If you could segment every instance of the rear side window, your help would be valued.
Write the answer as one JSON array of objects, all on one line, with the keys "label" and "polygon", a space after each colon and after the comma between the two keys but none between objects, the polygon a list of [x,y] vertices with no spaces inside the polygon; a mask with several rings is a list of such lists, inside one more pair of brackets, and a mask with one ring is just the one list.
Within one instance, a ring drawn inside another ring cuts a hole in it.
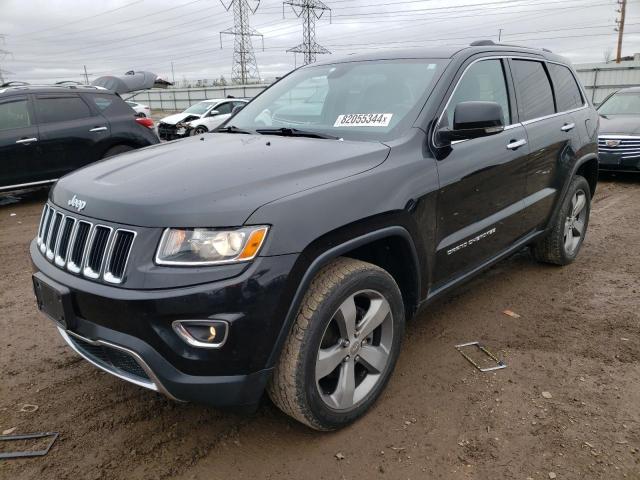
[{"label": "rear side window", "polygon": [[0,103],[0,131],[17,129],[31,126],[31,121],[28,108],[28,103],[26,99],[21,99],[19,100],[11,101]]},{"label": "rear side window", "polygon": [[556,96],[556,100],[559,111],[566,111],[581,107],[584,102],[578,85],[570,69],[565,66],[557,64],[547,63],[547,67],[554,85]]},{"label": "rear side window", "polygon": [[89,98],[104,115],[130,114],[135,113],[129,103],[136,104],[133,102],[126,102],[117,96],[112,94],[97,94],[89,93],[84,95]]},{"label": "rear side window", "polygon": [[68,121],[90,117],[91,112],[87,104],[81,98],[74,96],[66,97],[40,97],[36,99],[36,112],[39,123],[50,123]]},{"label": "rear side window", "polygon": [[537,61],[519,60],[513,60],[512,63],[514,80],[518,99],[518,109],[520,117],[520,121],[524,121],[546,116],[555,113],[555,109],[552,89],[546,72],[542,63]]},{"label": "rear side window", "polygon": [[462,102],[471,101],[489,101],[498,103],[502,108],[505,126],[511,124],[508,94],[502,63],[500,60],[484,60],[471,65],[458,84],[455,91],[450,100],[447,110],[448,125],[453,125],[453,118],[456,105]]}]

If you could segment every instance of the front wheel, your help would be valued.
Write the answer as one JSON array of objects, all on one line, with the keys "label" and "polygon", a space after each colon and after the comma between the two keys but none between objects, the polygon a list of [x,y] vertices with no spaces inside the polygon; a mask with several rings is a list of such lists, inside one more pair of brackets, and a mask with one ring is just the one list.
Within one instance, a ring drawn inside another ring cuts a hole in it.
[{"label": "front wheel", "polygon": [[546,236],[532,247],[532,252],[535,259],[541,262],[559,265],[566,265],[574,261],[584,241],[589,221],[591,198],[590,186],[583,176],[575,176],[572,180],[553,227]]},{"label": "front wheel", "polygon": [[208,131],[207,127],[200,125],[202,126],[197,126],[194,130],[193,136],[194,135],[199,135],[207,133]]},{"label": "front wheel", "polygon": [[268,389],[271,399],[281,410],[301,422],[317,430],[333,430],[349,424],[365,413],[377,399],[387,383],[398,357],[404,329],[404,306],[399,288],[391,275],[377,266],[358,260],[339,258],[322,269],[313,280],[304,298],[294,325],[275,370]]}]

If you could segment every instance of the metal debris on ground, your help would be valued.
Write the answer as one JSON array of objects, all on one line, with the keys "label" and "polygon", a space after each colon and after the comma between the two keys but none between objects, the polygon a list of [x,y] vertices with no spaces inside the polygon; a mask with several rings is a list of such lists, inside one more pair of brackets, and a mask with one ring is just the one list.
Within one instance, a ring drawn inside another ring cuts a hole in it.
[{"label": "metal debris on ground", "polygon": [[44,438],[51,437],[51,439],[44,449],[40,450],[28,450],[18,451],[0,452],[0,459],[9,459],[42,456],[46,455],[59,435],[59,432],[47,432],[42,433],[19,435],[4,435],[0,436],[0,441],[21,441],[42,439]]},{"label": "metal debris on ground", "polygon": [[[506,368],[506,364],[500,360],[483,345],[476,341],[457,345],[455,347],[467,360],[481,372],[487,372],[501,369]],[[483,368],[466,353],[462,348],[474,346],[483,353],[491,359],[496,362],[496,366],[488,367]]]}]

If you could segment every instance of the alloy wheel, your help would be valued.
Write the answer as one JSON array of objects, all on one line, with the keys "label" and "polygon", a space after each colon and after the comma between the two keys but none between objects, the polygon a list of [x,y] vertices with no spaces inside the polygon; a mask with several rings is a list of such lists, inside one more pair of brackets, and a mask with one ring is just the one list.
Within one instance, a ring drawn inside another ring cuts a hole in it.
[{"label": "alloy wheel", "polygon": [[333,410],[349,410],[366,398],[375,388],[389,363],[393,339],[393,317],[389,303],[381,293],[373,290],[362,290],[351,295],[343,302],[334,314],[323,335],[316,362],[315,376],[317,388],[324,403]]},{"label": "alloy wheel", "polygon": [[564,236],[564,242],[565,250],[568,255],[573,255],[576,251],[584,237],[587,211],[587,198],[585,192],[580,189],[575,192],[572,198],[569,213],[565,221]]}]

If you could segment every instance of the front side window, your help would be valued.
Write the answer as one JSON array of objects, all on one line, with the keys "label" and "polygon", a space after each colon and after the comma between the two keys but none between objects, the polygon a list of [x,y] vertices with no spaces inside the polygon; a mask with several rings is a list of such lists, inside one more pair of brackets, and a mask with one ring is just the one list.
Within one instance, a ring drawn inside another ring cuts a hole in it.
[{"label": "front side window", "polygon": [[488,101],[498,103],[502,108],[505,126],[511,124],[511,119],[508,94],[502,62],[497,60],[483,60],[471,65],[465,73],[456,88],[451,98],[447,107],[446,114],[447,125],[453,126],[454,114],[456,105],[462,102],[471,101]]},{"label": "front side window", "polygon": [[611,96],[598,107],[598,113],[602,115],[640,115],[640,93],[628,93],[618,92]]},{"label": "front side window", "polygon": [[512,60],[512,68],[518,102],[518,109],[521,122],[554,114],[555,110],[552,88],[543,64],[539,61],[519,60]]},{"label": "front side window", "polygon": [[309,66],[298,69],[268,89],[237,113],[232,122],[233,126],[250,131],[276,129],[295,129],[353,140],[384,140],[393,138],[413,124],[444,64],[444,60],[420,59],[401,59],[352,62]]},{"label": "front side window", "polygon": [[91,112],[88,106],[81,98],[73,96],[67,97],[39,97],[36,101],[36,112],[39,123],[50,123],[68,121],[91,117]]},{"label": "front side window", "polygon": [[28,103],[26,99],[21,99],[19,100],[11,101],[0,103],[0,131],[17,129],[29,127],[31,125],[31,121],[28,108]]},{"label": "front side window", "polygon": [[575,79],[569,68],[558,64],[548,63],[547,67],[553,82],[556,95],[556,100],[559,111],[566,111],[578,108],[584,104],[581,92]]},{"label": "front side window", "polygon": [[232,107],[232,103],[230,102],[219,103],[215,108],[215,110],[220,114],[227,114],[231,113]]}]

